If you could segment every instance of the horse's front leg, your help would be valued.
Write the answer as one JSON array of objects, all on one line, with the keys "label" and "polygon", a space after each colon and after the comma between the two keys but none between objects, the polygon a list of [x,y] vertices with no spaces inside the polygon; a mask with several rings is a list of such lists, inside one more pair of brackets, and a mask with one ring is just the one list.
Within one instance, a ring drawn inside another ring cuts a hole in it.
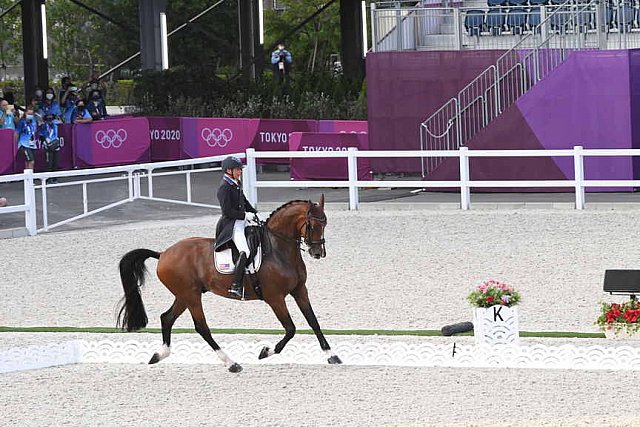
[{"label": "horse's front leg", "polygon": [[321,330],[319,324],[311,306],[306,285],[300,284],[292,294],[297,304],[311,328],[314,332],[318,340],[322,350],[328,355],[328,364],[341,364],[342,362],[338,356],[334,354],[330,347]]},{"label": "horse's front leg", "polygon": [[266,301],[272,309],[279,320],[285,329],[285,337],[276,344],[275,349],[271,349],[265,346],[261,351],[259,355],[259,360],[270,356],[274,354],[279,354],[288,342],[292,339],[296,332],[296,328],[292,320],[285,301],[284,296],[279,296],[278,299],[271,301]]}]

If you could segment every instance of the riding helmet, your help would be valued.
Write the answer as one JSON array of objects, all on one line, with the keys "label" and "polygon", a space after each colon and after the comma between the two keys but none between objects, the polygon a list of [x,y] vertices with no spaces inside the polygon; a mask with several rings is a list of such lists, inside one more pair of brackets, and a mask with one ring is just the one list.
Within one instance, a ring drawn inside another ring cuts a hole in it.
[{"label": "riding helmet", "polygon": [[241,168],[243,167],[242,162],[237,157],[233,156],[228,156],[223,161],[222,160],[221,167],[223,171],[227,169]]}]

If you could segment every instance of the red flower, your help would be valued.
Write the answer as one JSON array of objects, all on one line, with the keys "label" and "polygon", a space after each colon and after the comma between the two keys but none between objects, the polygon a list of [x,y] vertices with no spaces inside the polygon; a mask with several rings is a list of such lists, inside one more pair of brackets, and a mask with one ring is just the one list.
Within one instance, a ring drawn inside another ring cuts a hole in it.
[{"label": "red flower", "polygon": [[494,301],[494,297],[492,296],[488,296],[487,298],[487,302],[491,303],[492,302]]}]

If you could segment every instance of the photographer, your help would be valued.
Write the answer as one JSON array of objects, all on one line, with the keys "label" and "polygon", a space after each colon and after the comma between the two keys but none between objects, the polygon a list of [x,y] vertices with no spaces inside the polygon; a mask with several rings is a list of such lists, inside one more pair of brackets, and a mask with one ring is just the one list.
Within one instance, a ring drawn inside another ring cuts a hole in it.
[{"label": "photographer", "polygon": [[274,74],[274,78],[279,82],[289,82],[292,60],[292,56],[290,52],[285,49],[284,42],[279,41],[277,45],[277,50],[273,51],[271,55],[271,62],[273,69]]},{"label": "photographer", "polygon": [[14,106],[10,104],[5,98],[0,103],[0,129],[11,129],[15,130],[17,126],[19,118],[15,110]]},{"label": "photographer", "polygon": [[64,93],[61,99],[61,104],[64,110],[63,117],[63,123],[73,123],[72,118],[73,113],[76,109],[76,105],[79,99],[78,94],[78,89],[75,85],[70,84],[67,89]]},{"label": "photographer", "polygon": [[[41,145],[44,150],[47,167],[47,172],[55,172],[58,168],[59,155],[60,147],[60,143],[58,135],[58,127],[55,114],[50,113],[45,116],[45,121],[40,127],[40,139]],[[57,183],[57,178],[51,178],[48,183]]]}]

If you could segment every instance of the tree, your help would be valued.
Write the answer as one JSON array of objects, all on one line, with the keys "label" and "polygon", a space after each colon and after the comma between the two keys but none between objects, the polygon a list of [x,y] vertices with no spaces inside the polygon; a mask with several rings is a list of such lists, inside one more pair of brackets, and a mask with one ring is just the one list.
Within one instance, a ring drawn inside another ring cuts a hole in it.
[{"label": "tree", "polygon": [[[0,80],[6,79],[6,69],[11,66],[16,66],[20,58],[22,40],[21,33],[22,29],[20,11],[19,7],[0,18]],[[14,4],[14,0],[0,0],[0,12],[4,11]]]},{"label": "tree", "polygon": [[[297,70],[311,72],[323,70],[327,68],[330,55],[340,52],[340,30],[339,3],[335,2],[301,29],[289,40],[283,40],[294,57],[294,65]],[[265,46],[271,46],[289,32],[297,25],[312,15],[326,4],[326,0],[285,0],[281,2],[287,6],[284,10],[273,10],[265,11]]]}]

